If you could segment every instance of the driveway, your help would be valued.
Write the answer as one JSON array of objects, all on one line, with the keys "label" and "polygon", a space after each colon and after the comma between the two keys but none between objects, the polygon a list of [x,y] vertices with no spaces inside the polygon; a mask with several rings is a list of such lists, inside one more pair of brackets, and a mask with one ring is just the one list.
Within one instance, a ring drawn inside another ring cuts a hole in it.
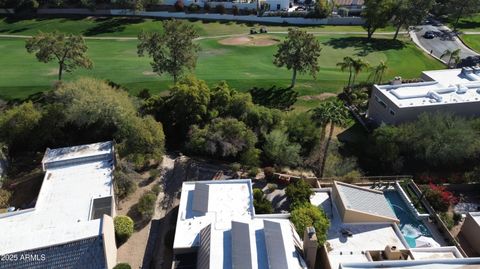
[{"label": "driveway", "polygon": [[[451,31],[448,27],[441,25],[437,26],[431,25],[421,25],[416,27],[412,34],[413,34],[412,38],[415,43],[422,48],[427,52],[438,58],[447,50],[453,51],[459,49],[461,50],[460,56],[462,59],[473,56],[478,56],[479,54],[471,50],[464,45]],[[435,32],[435,37],[431,39],[427,39],[422,36],[428,31]],[[444,57],[443,61],[448,61],[448,59]]]}]

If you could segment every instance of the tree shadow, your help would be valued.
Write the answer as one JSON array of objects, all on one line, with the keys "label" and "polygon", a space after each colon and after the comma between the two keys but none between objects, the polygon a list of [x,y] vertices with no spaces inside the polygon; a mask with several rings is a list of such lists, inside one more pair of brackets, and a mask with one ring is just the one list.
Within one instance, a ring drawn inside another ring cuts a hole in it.
[{"label": "tree shadow", "polygon": [[128,24],[136,24],[144,22],[144,19],[140,18],[99,18],[95,21],[100,23],[87,30],[84,33],[85,36],[93,36],[101,34],[110,33],[120,32],[124,30]]},{"label": "tree shadow", "polygon": [[465,19],[458,22],[457,27],[459,29],[467,29],[480,28],[480,21],[466,20]]},{"label": "tree shadow", "polygon": [[405,47],[405,43],[399,40],[385,39],[376,39],[374,38],[369,40],[367,37],[342,37],[338,38],[334,38],[322,43],[325,45],[331,46],[335,49],[339,49],[354,48],[357,56],[366,56],[371,53],[376,51],[397,50],[403,49]]}]

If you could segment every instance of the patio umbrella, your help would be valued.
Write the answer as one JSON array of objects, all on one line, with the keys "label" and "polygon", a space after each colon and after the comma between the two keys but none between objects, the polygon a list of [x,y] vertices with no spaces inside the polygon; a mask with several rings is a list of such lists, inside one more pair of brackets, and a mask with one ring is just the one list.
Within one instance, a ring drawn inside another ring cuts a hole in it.
[{"label": "patio umbrella", "polygon": [[440,243],[439,245],[433,238],[424,236],[419,236],[421,237],[416,238],[415,243],[416,241],[416,247],[420,247],[418,248],[425,247],[440,247]]}]

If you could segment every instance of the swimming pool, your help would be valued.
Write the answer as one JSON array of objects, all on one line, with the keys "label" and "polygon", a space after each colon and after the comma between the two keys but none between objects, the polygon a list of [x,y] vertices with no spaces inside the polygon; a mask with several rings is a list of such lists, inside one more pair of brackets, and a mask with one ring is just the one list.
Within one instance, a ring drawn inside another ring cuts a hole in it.
[{"label": "swimming pool", "polygon": [[417,220],[404,201],[400,195],[396,190],[387,190],[389,191],[384,191],[384,195],[392,208],[395,214],[400,221],[399,227],[401,232],[409,246],[413,248],[416,247],[416,238],[423,236],[432,237],[431,233],[425,225],[421,221]]}]

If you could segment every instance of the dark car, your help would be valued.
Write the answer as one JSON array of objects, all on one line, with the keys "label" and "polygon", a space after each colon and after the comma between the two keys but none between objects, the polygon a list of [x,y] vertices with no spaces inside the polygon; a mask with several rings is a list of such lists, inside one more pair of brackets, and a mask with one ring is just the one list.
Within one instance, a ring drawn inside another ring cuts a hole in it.
[{"label": "dark car", "polygon": [[295,8],[295,11],[306,11],[306,8],[302,6],[299,6]]},{"label": "dark car", "polygon": [[260,33],[268,33],[267,29],[265,28],[267,27],[261,27],[260,29]]},{"label": "dark car", "polygon": [[427,39],[432,39],[436,37],[434,36],[436,36],[434,32],[430,31],[428,31],[422,36]]},{"label": "dark car", "polygon": [[258,33],[256,29],[257,28],[251,28],[250,30],[250,34],[257,34]]}]

